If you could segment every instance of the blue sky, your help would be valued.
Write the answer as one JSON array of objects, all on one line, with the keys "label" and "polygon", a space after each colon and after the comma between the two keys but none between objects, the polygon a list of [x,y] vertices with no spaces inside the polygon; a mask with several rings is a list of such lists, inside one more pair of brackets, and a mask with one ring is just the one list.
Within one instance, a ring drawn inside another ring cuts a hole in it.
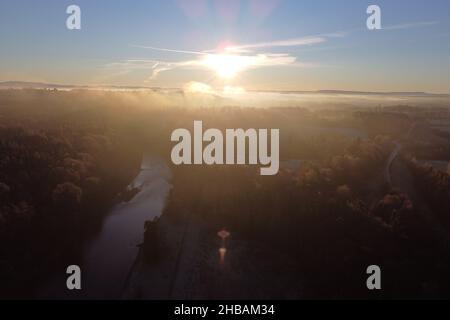
[{"label": "blue sky", "polygon": [[[341,0],[318,0],[312,1],[290,0],[96,0],[1,0],[0,5],[0,80],[42,81],[54,83],[98,85],[102,84],[148,86],[181,87],[192,80],[216,87],[231,86],[265,90],[307,90],[330,89],[374,91],[413,91],[450,92],[450,1],[446,0]],[[366,9],[371,3],[381,6],[383,30],[369,31],[366,27]],[[82,16],[82,29],[71,31],[66,28],[66,7],[72,4],[80,5]],[[243,49],[232,54],[235,58],[217,56],[217,48],[227,47]],[[235,68],[231,77],[224,77],[223,72]],[[153,47],[175,51],[156,50],[144,47]],[[315,40],[310,43],[304,39]],[[191,51],[196,53],[177,52]]]}]

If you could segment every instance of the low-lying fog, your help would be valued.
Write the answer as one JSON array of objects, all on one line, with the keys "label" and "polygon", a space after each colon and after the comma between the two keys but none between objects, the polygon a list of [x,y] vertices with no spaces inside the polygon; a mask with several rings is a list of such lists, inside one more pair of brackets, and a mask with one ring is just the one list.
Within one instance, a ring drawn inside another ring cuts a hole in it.
[{"label": "low-lying fog", "polygon": [[0,89],[17,89],[27,91],[44,90],[55,91],[109,91],[134,93],[130,95],[121,95],[121,98],[129,99],[133,102],[142,102],[141,99],[151,99],[151,105],[185,107],[226,107],[230,106],[245,107],[295,107],[312,108],[351,107],[385,107],[396,106],[439,107],[450,108],[450,94],[433,94],[418,92],[393,92],[381,93],[342,91],[329,90],[304,92],[300,91],[285,92],[265,91],[247,91],[243,88],[226,86],[222,89],[215,89],[206,84],[195,82],[188,83],[181,89],[148,88],[130,87],[84,87],[38,84],[9,83],[0,82]]}]

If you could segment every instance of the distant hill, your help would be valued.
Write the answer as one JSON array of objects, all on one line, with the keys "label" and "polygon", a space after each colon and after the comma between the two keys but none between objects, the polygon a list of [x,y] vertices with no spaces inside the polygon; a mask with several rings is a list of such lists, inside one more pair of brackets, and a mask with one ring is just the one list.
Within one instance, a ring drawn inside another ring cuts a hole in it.
[{"label": "distant hill", "polygon": [[[53,84],[37,82],[15,81],[0,81],[0,90],[3,89],[64,89],[68,90],[73,89],[101,89],[134,90],[143,90],[147,89],[152,90],[174,90],[179,91],[179,88],[162,88],[156,87],[134,86],[116,86],[112,85],[98,86],[89,86],[71,85]],[[274,90],[272,91],[268,90],[256,91],[255,92],[274,92],[282,94],[324,94],[347,95],[369,95],[392,96],[437,97],[450,97],[450,94],[436,94],[424,92],[374,92],[356,91],[334,90],[301,91],[280,91]]]},{"label": "distant hill", "polygon": [[439,94],[423,92],[380,92],[358,91],[334,90],[319,90],[315,91],[279,91],[279,93],[294,94],[320,94],[343,95],[368,95],[391,96],[413,96],[417,97],[424,96],[422,97],[429,96],[450,96],[450,94]]},{"label": "distant hill", "polygon": [[264,90],[260,91],[256,90],[254,92],[264,92],[268,93],[273,92],[281,94],[312,94],[345,95],[365,95],[382,96],[417,97],[450,97],[450,92],[449,94],[441,93],[414,92],[381,92],[359,91],[333,90],[327,90],[305,91],[297,91],[293,90],[289,91],[276,91]]},{"label": "distant hill", "polygon": [[68,89],[73,88],[78,86],[63,85],[55,84],[51,84],[36,82],[11,81],[3,81],[5,82],[0,82],[0,89],[51,89],[55,88]]},{"label": "distant hill", "polygon": [[103,86],[89,86],[71,85],[53,84],[37,82],[12,81],[11,81],[0,82],[0,89],[160,89],[158,88],[145,87],[133,86],[113,86],[109,85]]},{"label": "distant hill", "polygon": [[339,94],[360,95],[392,95],[411,96],[415,96],[432,95],[434,94],[432,94],[424,92],[372,92],[356,91],[352,91],[332,90],[319,90],[318,93],[329,94]]}]

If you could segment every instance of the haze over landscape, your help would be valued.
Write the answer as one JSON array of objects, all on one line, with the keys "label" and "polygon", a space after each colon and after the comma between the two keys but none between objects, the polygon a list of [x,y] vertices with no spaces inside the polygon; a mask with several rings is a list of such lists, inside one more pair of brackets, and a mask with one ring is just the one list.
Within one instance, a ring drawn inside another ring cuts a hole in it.
[{"label": "haze over landscape", "polygon": [[[177,300],[214,299],[450,299],[450,59],[450,3],[446,0],[379,0],[382,29],[369,31],[367,24],[369,1],[228,0],[110,1],[77,0],[81,28],[68,29],[73,11],[66,11],[73,1],[1,1],[0,7],[0,299],[172,299]],[[209,155],[217,160],[210,165],[190,160],[180,164],[173,161],[173,151],[177,143],[172,134],[181,129],[189,139],[181,155]],[[277,151],[275,175],[262,176],[258,164],[263,150]],[[68,290],[67,266],[78,266],[82,272],[81,289]],[[375,265],[382,273],[382,285],[367,285],[368,270]],[[277,130],[277,140],[262,140],[264,130]],[[234,129],[230,147],[224,147],[223,133]],[[198,121],[212,137],[195,131]],[[232,152],[232,161],[224,165],[227,152]]]}]

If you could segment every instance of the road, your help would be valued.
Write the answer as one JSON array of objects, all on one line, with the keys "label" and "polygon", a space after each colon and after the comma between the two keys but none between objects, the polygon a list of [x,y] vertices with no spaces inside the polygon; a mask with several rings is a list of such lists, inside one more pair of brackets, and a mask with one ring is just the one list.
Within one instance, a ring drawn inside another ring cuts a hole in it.
[{"label": "road", "polygon": [[[391,169],[393,163],[398,156],[403,147],[399,141],[394,141],[395,147],[388,158],[385,170],[385,181],[391,186],[392,186],[392,182]],[[406,136],[407,141],[410,137],[417,124],[415,122],[411,124],[411,125]]]}]

